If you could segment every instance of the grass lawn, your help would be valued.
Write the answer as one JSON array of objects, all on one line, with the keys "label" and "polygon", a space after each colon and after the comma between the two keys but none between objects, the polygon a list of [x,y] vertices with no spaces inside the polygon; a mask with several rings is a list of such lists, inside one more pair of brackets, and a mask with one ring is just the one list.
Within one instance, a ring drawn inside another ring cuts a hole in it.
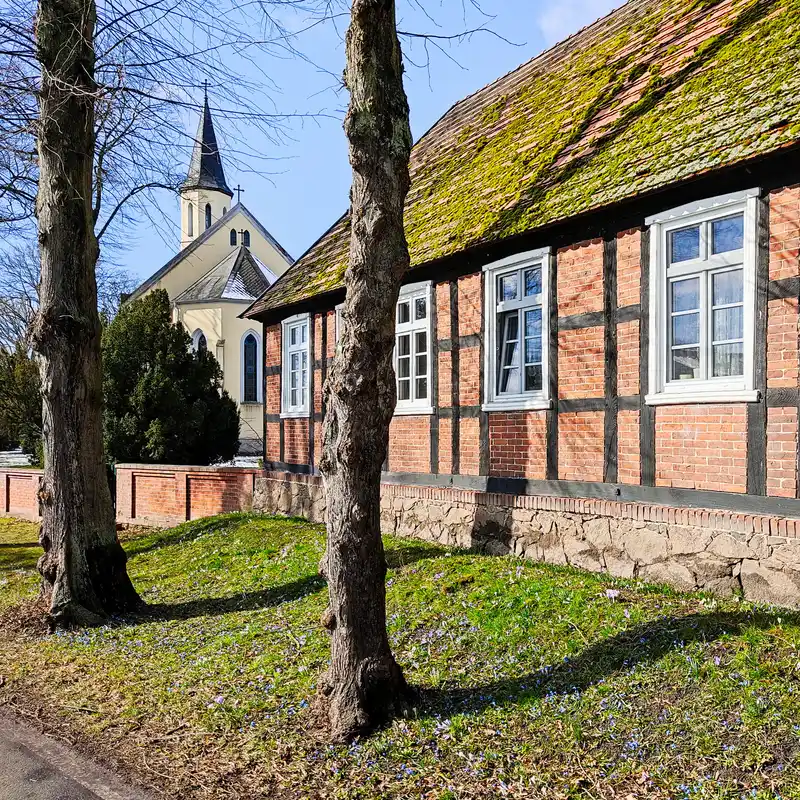
[{"label": "grass lawn", "polygon": [[[131,576],[158,618],[130,618],[100,629],[48,636],[0,631],[0,700],[131,770],[168,798],[489,798],[502,797],[800,798],[800,616],[757,607],[513,559],[483,556],[388,538],[390,642],[410,681],[422,690],[418,714],[349,747],[329,747],[313,728],[307,702],[327,658],[328,639],[318,624],[327,593],[315,570],[323,548],[323,529],[301,521],[231,514],[126,538]],[[0,523],[0,613],[35,595],[36,526],[2,519]]]}]

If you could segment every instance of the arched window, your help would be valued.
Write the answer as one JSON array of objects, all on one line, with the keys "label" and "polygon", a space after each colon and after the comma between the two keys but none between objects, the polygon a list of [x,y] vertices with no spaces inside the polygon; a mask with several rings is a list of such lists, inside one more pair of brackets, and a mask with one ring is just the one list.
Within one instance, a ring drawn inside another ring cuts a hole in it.
[{"label": "arched window", "polygon": [[249,247],[250,245],[250,234],[249,230],[245,230],[243,233],[243,242],[244,246]]},{"label": "arched window", "polygon": [[256,337],[253,333],[248,333],[245,337],[243,343],[243,387],[242,402],[247,403],[258,403],[258,343]]},{"label": "arched window", "polygon": [[208,347],[205,335],[201,329],[197,329],[192,336],[192,347],[195,352],[207,352]]},{"label": "arched window", "polygon": [[211,227],[212,221],[211,205],[207,203],[205,207],[205,228],[207,229]]},{"label": "arched window", "polygon": [[223,207],[222,212],[222,216],[225,216],[227,213],[227,208],[225,207]]},{"label": "arched window", "polygon": [[187,210],[187,232],[189,237],[194,237],[194,221],[193,217],[194,211],[192,203],[188,203]]},{"label": "arched window", "polygon": [[237,234],[235,229],[231,229],[230,232],[230,244],[234,247],[237,243]]}]

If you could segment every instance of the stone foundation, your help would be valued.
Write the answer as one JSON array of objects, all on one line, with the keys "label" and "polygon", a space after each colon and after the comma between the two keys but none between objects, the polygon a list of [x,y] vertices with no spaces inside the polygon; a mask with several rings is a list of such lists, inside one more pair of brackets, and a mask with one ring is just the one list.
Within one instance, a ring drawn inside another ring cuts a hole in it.
[{"label": "stone foundation", "polygon": [[[511,554],[554,564],[563,564],[625,578],[639,578],[685,590],[701,589],[725,596],[740,592],[748,600],[800,607],[800,520],[778,517],[590,499],[495,494],[459,489],[383,484],[381,514],[383,531],[497,555]],[[255,480],[253,508],[260,511],[303,517],[314,522],[325,522],[325,499],[320,477],[268,472]]]}]

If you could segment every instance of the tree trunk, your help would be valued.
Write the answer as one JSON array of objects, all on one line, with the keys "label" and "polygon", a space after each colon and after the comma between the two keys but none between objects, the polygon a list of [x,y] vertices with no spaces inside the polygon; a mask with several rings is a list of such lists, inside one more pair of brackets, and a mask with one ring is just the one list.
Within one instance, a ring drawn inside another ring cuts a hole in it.
[{"label": "tree trunk", "polygon": [[114,515],[103,455],[102,418],[101,326],[97,309],[96,265],[99,248],[94,234],[91,201],[94,138],[95,57],[93,41],[96,11],[95,0],[40,0],[36,25],[37,55],[41,70],[38,146],[40,176],[36,208],[41,266],[38,312],[32,326],[32,341],[39,361],[43,398],[44,478],[41,492],[42,522],[40,541],[45,552],[39,562],[43,594],[48,600],[53,625],[82,625],[99,623],[107,614],[133,609],[140,601],[126,573],[126,557],[116,535]]},{"label": "tree trunk", "polygon": [[402,82],[402,56],[396,31],[395,0],[353,0],[350,27],[346,37],[347,63],[345,78],[351,97],[345,125],[352,168],[350,258],[345,277],[346,297],[337,355],[328,379],[324,452],[321,464],[327,498],[328,544],[321,568],[329,583],[330,605],[322,621],[332,632],[332,664],[319,685],[334,740],[349,740],[380,725],[406,706],[412,695],[390,649],[386,628],[385,593],[386,562],[380,531],[380,480],[396,398],[392,357],[395,333],[395,311],[401,280],[410,263],[403,225],[404,202],[409,186],[409,161],[411,146],[408,105]]}]

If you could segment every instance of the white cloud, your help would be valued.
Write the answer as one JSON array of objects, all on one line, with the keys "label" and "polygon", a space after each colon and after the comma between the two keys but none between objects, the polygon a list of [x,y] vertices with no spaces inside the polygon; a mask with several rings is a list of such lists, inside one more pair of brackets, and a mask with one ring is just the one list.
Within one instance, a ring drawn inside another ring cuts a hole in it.
[{"label": "white cloud", "polygon": [[623,0],[550,0],[544,7],[537,16],[537,22],[548,47],[562,40],[606,14],[614,8],[622,5]]}]

